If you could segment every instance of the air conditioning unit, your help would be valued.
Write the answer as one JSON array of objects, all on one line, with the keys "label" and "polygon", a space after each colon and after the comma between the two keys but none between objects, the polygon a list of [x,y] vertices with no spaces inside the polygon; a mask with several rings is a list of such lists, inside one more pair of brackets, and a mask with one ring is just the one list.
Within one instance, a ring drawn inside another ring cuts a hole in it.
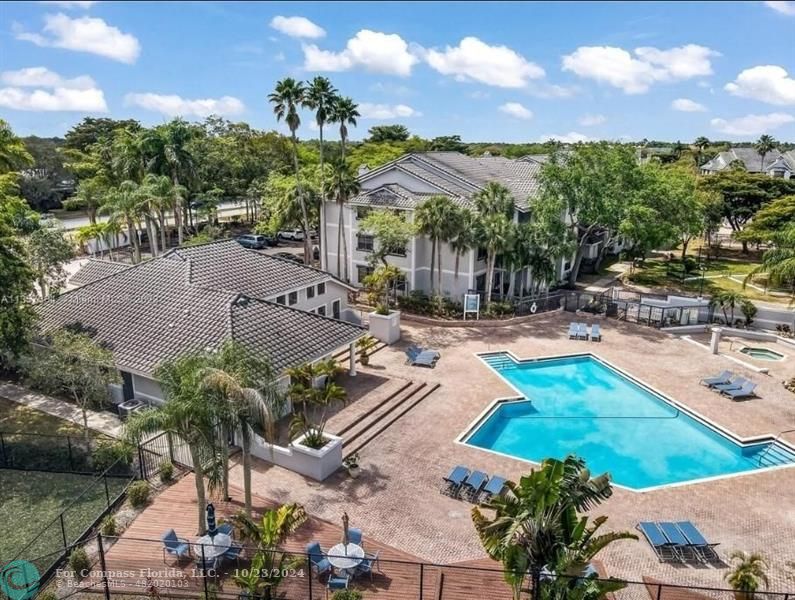
[{"label": "air conditioning unit", "polygon": [[132,399],[133,400],[128,400],[118,405],[119,416],[121,420],[125,420],[134,412],[141,409],[146,407],[146,404],[140,400]]}]

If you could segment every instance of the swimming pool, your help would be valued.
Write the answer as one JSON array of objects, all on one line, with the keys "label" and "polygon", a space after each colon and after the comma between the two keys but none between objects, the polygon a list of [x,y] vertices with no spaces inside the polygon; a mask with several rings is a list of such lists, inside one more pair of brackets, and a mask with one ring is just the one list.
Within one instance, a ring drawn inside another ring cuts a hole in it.
[{"label": "swimming pool", "polygon": [[585,459],[592,473],[610,472],[615,484],[637,490],[756,470],[795,463],[795,451],[768,438],[746,444],[740,443],[691,415],[597,357],[590,354],[521,361],[503,352],[479,355],[481,359],[502,376],[522,398],[498,401],[461,439],[465,444],[537,463],[548,457],[561,459],[572,453]]}]

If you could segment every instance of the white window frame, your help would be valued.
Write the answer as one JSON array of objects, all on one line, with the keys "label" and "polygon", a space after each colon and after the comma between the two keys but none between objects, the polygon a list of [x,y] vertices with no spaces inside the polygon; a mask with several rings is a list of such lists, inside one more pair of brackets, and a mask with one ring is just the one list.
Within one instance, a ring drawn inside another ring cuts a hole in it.
[{"label": "white window frame", "polygon": [[[341,301],[338,297],[338,299],[333,300],[331,304],[332,305],[331,310],[331,317],[337,319],[341,319]],[[334,308],[335,304],[337,307],[337,316],[334,316],[335,311]]]},{"label": "white window frame", "polygon": [[314,298],[316,294],[315,293],[315,286],[313,285],[306,288],[305,287],[305,292],[307,300]]}]

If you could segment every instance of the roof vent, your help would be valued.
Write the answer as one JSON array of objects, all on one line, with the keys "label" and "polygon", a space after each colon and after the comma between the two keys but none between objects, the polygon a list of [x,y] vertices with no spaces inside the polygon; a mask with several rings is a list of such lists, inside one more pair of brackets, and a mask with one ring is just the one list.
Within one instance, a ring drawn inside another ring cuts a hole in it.
[{"label": "roof vent", "polygon": [[250,301],[248,297],[244,295],[240,295],[233,303],[237,306],[244,307],[248,305]]}]

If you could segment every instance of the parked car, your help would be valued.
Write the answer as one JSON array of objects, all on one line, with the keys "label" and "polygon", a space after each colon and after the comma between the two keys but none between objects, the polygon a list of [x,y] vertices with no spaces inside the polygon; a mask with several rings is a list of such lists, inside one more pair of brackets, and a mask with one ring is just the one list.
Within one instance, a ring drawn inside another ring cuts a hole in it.
[{"label": "parked car", "polygon": [[295,254],[287,252],[276,252],[272,256],[286,260],[290,260],[299,264],[303,264],[304,261],[301,258],[301,257]]},{"label": "parked car", "polygon": [[304,232],[300,229],[292,229],[288,230],[283,230],[278,233],[279,238],[284,239],[296,241],[300,241],[304,239]]},{"label": "parked car", "polygon": [[247,248],[256,249],[263,249],[273,244],[269,240],[273,241],[273,238],[269,238],[269,236],[253,234],[246,234],[238,237],[236,239],[240,245]]}]

